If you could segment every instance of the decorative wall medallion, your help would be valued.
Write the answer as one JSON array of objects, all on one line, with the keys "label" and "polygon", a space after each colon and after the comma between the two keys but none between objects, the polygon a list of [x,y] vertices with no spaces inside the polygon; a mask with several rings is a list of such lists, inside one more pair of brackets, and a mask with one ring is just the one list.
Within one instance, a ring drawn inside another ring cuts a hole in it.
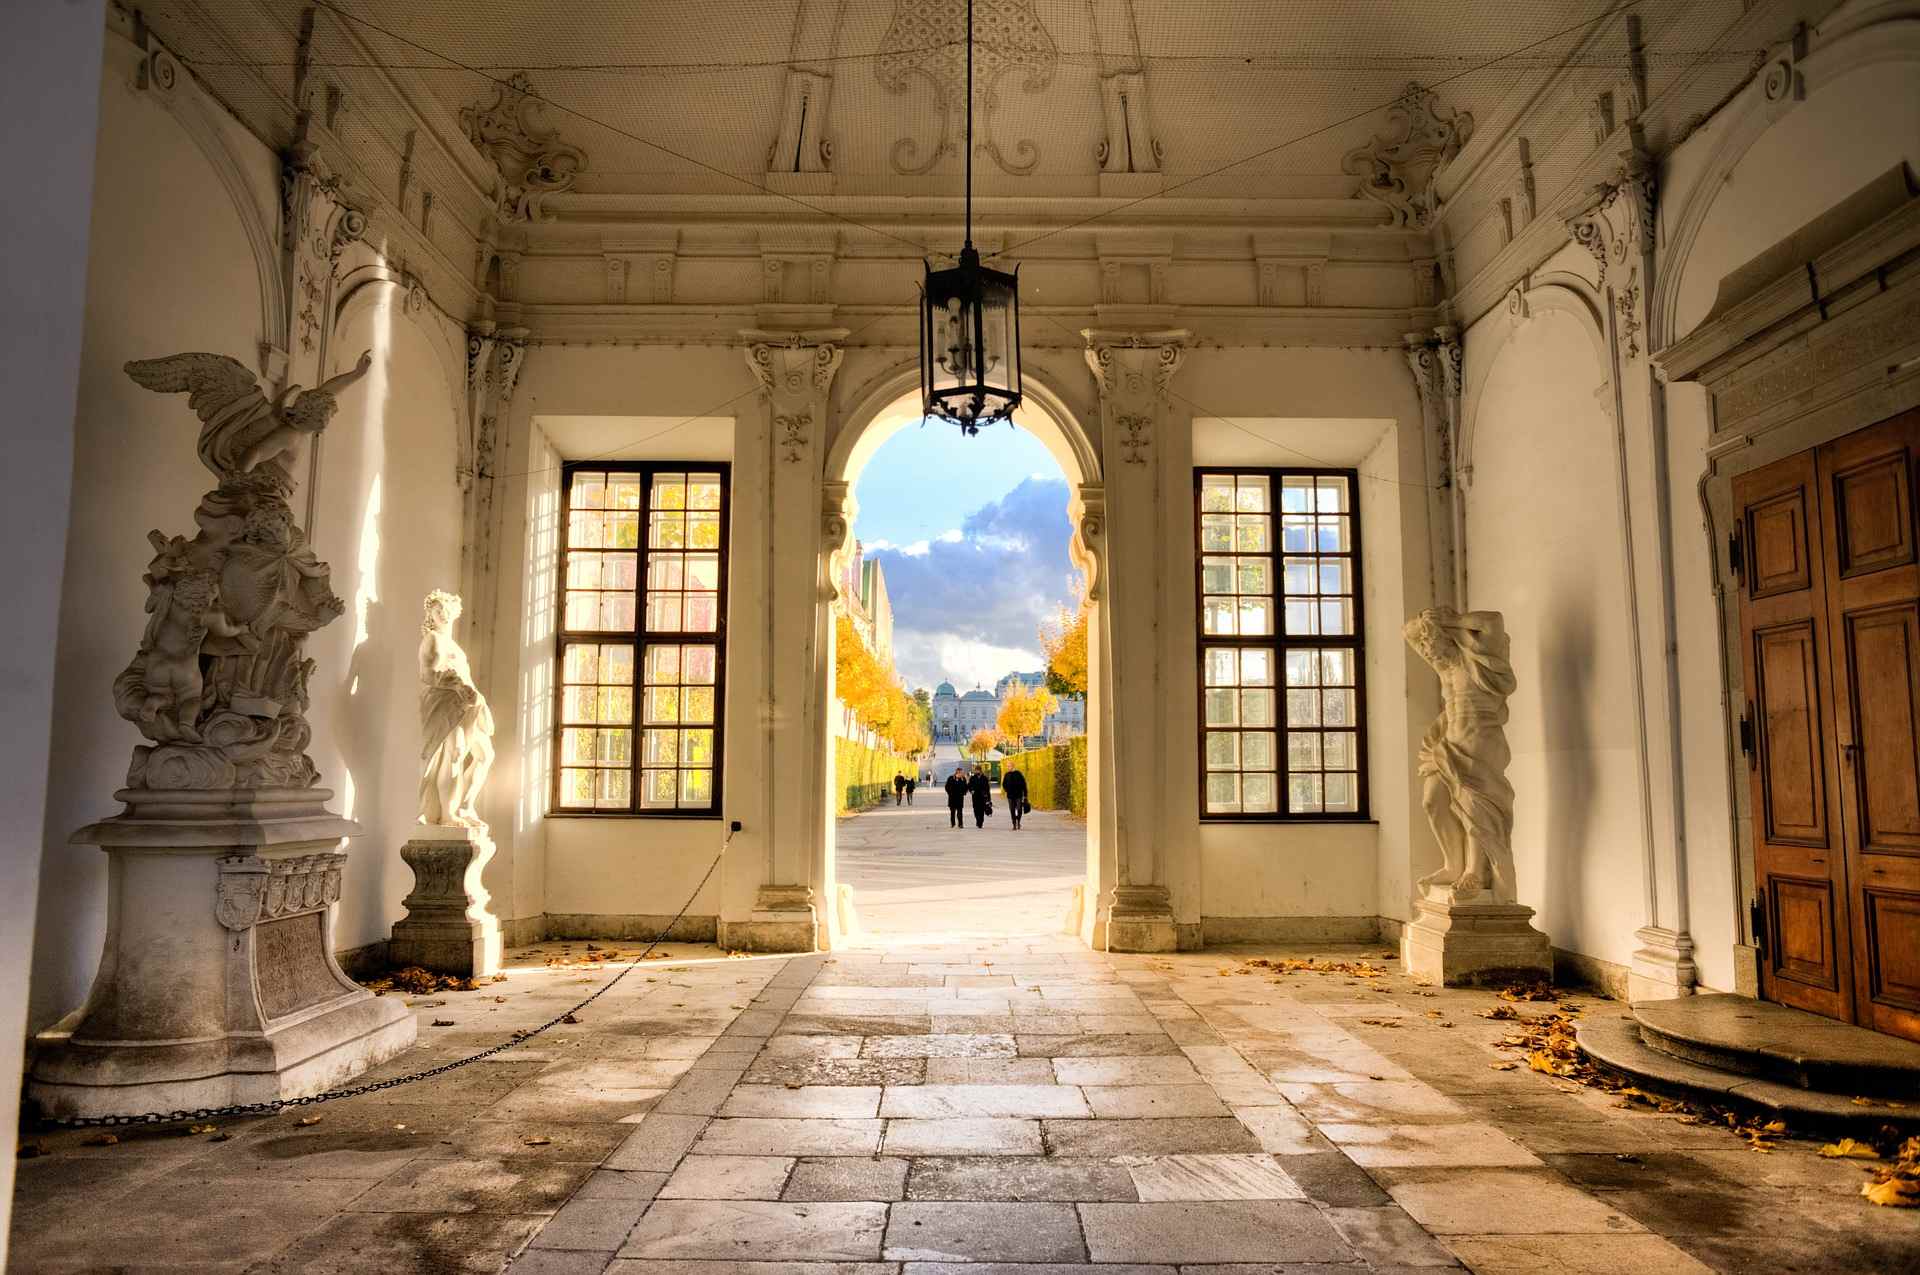
[{"label": "decorative wall medallion", "polygon": [[1369,142],[1348,152],[1341,163],[1345,172],[1363,178],[1357,196],[1373,199],[1392,210],[1395,225],[1426,226],[1438,207],[1433,183],[1473,134],[1474,121],[1470,112],[1446,110],[1438,105],[1437,93],[1411,82],[1389,112],[1389,133],[1374,136]]},{"label": "decorative wall medallion", "polygon": [[785,448],[783,459],[791,464],[803,461],[812,423],[812,411],[792,414],[779,414],[774,417],[774,424],[779,433],[778,445]]},{"label": "decorative wall medallion", "polygon": [[1124,453],[1122,458],[1124,463],[1144,464],[1147,458],[1141,453],[1149,446],[1152,421],[1150,416],[1126,414],[1116,417],[1116,423],[1121,430],[1120,443]]},{"label": "decorative wall medallion", "polygon": [[215,899],[215,916],[221,925],[231,931],[243,931],[260,920],[267,893],[270,870],[268,862],[263,858],[248,855],[227,857],[220,860]]},{"label": "decorative wall medallion", "polygon": [[542,101],[533,91],[526,73],[516,73],[507,82],[496,85],[494,101],[486,107],[472,106],[463,109],[459,115],[473,145],[489,158],[502,178],[496,192],[496,215],[503,221],[552,220],[541,205],[547,195],[572,189],[577,175],[588,166],[585,152],[559,139],[559,130],[542,124]]},{"label": "decorative wall medallion", "polygon": [[[958,155],[966,132],[965,88],[967,0],[895,0],[893,17],[881,46],[876,69],[880,82],[893,93],[905,95],[918,87],[931,90],[941,118],[940,135],[926,147],[912,137],[900,137],[891,148],[891,162],[898,173],[927,173],[941,155]],[[1032,173],[1040,154],[1032,139],[1022,139],[1006,152],[995,139],[994,120],[1002,80],[1021,74],[1021,89],[1032,95],[1050,86],[1058,63],[1058,50],[1029,0],[975,0],[975,106],[982,128],[975,147],[1010,174]]]}]

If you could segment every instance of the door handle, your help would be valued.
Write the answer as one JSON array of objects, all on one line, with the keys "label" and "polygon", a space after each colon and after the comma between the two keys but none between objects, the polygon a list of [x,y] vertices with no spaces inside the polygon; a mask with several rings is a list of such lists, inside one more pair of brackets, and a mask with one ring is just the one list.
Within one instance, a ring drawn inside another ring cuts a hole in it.
[{"label": "door handle", "polygon": [[1857,742],[1850,742],[1842,745],[1841,750],[1844,758],[1849,766],[1858,768],[1863,756],[1863,747]]}]

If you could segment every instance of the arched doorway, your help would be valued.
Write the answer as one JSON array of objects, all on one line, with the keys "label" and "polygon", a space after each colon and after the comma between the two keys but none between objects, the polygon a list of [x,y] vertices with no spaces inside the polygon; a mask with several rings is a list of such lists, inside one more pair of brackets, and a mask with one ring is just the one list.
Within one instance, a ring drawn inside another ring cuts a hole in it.
[{"label": "arched doorway", "polygon": [[[872,382],[845,412],[826,456],[822,490],[822,538],[815,626],[817,652],[815,693],[818,814],[814,879],[819,882],[829,945],[844,943],[838,897],[833,756],[829,707],[834,702],[835,630],[832,609],[844,556],[850,552],[857,507],[853,489],[861,471],[883,445],[899,431],[921,423],[918,368],[909,363]],[[1099,457],[1085,428],[1056,392],[1028,373],[1023,406],[1014,419],[1053,456],[1069,487],[1070,559],[1086,580],[1089,626],[1089,670],[1085,729],[1095,754],[1103,745],[1108,717],[1100,683],[1108,630],[1101,586],[1105,510]],[[1104,941],[1096,905],[1103,880],[1110,884],[1112,873],[1102,873],[1099,765],[1089,761],[1085,873],[1074,926],[1082,940],[1098,947]]]}]

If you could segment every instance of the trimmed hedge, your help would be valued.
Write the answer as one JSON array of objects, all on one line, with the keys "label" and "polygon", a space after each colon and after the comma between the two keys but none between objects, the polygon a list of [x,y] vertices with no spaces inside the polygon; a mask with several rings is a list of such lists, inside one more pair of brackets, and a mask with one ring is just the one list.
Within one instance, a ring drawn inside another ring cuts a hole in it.
[{"label": "trimmed hedge", "polygon": [[833,742],[836,779],[836,814],[843,814],[873,806],[892,798],[892,781],[896,773],[913,776],[918,773],[917,763],[912,759],[865,746],[844,738],[835,738]]},{"label": "trimmed hedge", "polygon": [[1009,756],[1003,765],[1021,770],[1028,780],[1028,801],[1037,809],[1065,810],[1084,818],[1087,812],[1088,738],[1082,734],[1063,743],[1030,750]]}]

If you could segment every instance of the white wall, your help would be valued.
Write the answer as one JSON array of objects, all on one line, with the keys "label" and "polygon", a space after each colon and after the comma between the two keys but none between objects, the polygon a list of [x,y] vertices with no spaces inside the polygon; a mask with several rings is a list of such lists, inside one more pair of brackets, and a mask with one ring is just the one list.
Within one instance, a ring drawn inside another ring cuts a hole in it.
[{"label": "white wall", "polygon": [[[0,755],[0,966],[11,975],[0,982],[0,1112],[15,1109],[21,1072],[32,942],[45,810],[62,551],[68,517],[73,444],[70,425],[81,358],[88,242],[86,215],[92,190],[102,27],[94,4],[11,6],[0,12],[0,38],[9,48],[32,50],[32,59],[15,58],[0,86],[0,133],[10,153],[36,155],[34,181],[11,183],[0,196],[0,222],[10,229],[0,248],[0,289],[13,302],[0,326],[9,357],[0,362],[0,401],[9,405],[8,462],[33,481],[17,483],[0,509],[0,537],[27,569],[14,576],[0,627],[0,720],[8,724]],[[0,1164],[0,1269],[5,1267],[15,1165],[11,1155]]]},{"label": "white wall", "polygon": [[1519,900],[1537,909],[1535,924],[1560,948],[1627,966],[1633,950],[1632,931],[1644,921],[1642,859],[1645,842],[1618,460],[1613,422],[1594,392],[1606,386],[1593,341],[1580,318],[1538,305],[1533,318],[1513,329],[1504,311],[1476,325],[1467,336],[1467,383],[1481,386],[1470,427],[1473,482],[1466,494],[1467,605],[1504,612],[1517,682],[1507,732],[1513,759],[1508,774],[1515,790],[1514,852]]},{"label": "white wall", "polygon": [[[1843,72],[1813,83],[1806,99],[1765,128],[1722,178],[1709,169],[1744,121],[1733,108],[1717,116],[1676,150],[1663,171],[1662,230],[1668,233],[1691,202],[1707,199],[1705,215],[1683,261],[1671,263],[1675,321],[1668,342],[1690,333],[1710,310],[1722,278],[1896,165],[1920,173],[1920,66],[1913,58]],[[1716,546],[1710,540],[1696,492],[1711,428],[1710,404],[1703,386],[1677,383],[1666,390],[1668,460],[1672,477],[1672,515],[1689,895],[1701,983],[1726,990],[1734,986],[1733,954],[1745,905],[1735,861],[1729,740],[1723,704],[1719,621],[1713,596]],[[1732,785],[1746,783],[1745,766],[1733,766]]]}]

